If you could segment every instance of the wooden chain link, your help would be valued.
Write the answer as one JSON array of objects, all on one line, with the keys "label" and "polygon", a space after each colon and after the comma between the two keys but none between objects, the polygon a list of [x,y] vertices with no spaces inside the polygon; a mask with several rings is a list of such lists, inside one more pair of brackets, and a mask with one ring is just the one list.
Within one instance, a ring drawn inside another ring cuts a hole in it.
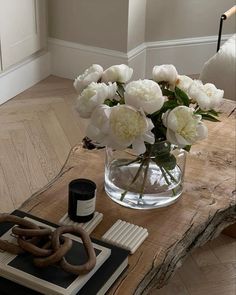
[{"label": "wooden chain link", "polygon": [[[23,218],[3,213],[0,216],[0,223],[7,222],[13,223],[15,225],[12,229],[12,233],[17,237],[17,245],[4,240],[0,239],[0,249],[16,255],[27,252],[34,256],[33,262],[38,267],[46,267],[53,264],[58,263],[63,270],[78,275],[87,273],[92,269],[93,269],[96,263],[96,255],[90,238],[87,232],[80,227],[75,225],[71,226],[61,226],[53,231],[49,228],[41,227]],[[71,248],[73,243],[70,238],[63,236],[64,233],[77,233],[80,235],[88,257],[87,261],[81,265],[73,265],[67,262],[66,258],[64,257]]]}]

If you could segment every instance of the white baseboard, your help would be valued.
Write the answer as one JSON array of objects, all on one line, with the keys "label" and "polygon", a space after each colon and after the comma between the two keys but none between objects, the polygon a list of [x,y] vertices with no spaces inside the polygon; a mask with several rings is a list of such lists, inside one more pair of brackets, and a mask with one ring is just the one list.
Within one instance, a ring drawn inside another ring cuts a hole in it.
[{"label": "white baseboard", "polygon": [[144,43],[129,51],[127,54],[127,63],[134,71],[132,79],[134,80],[147,78],[146,77],[146,64],[147,56],[146,43]]},{"label": "white baseboard", "polygon": [[[142,44],[128,52],[128,53],[89,46],[57,39],[49,38],[49,50],[51,53],[52,63],[51,73],[58,76],[73,79],[92,64],[95,63],[99,64],[106,68],[112,65],[124,63],[130,65],[134,70],[134,79],[147,77],[151,77],[151,72],[154,65],[161,64],[174,64],[176,67],[179,73],[188,75],[191,74],[199,74],[205,62],[216,52],[217,36],[205,36],[207,37],[190,38],[152,42],[147,42]],[[222,42],[228,39],[231,35],[222,35]]]},{"label": "white baseboard", "polygon": [[51,73],[57,76],[66,78],[73,79],[92,64],[99,64],[104,67],[104,69],[114,64],[118,64],[127,63],[127,54],[117,51],[94,47],[75,43],[57,39],[49,38],[48,41],[48,46],[51,53]]},{"label": "white baseboard", "polygon": [[[159,64],[174,64],[180,74],[200,74],[204,64],[216,51],[217,36],[206,36],[208,37],[191,38],[143,43],[127,53],[84,45],[51,38],[48,38],[49,52],[45,52],[38,56],[33,57],[0,74],[0,105],[16,95],[37,83],[51,74],[66,78],[73,79],[92,64],[95,63],[102,65],[105,69],[111,65],[125,63],[134,69],[134,74],[133,79],[150,78],[153,66]],[[222,35],[222,42],[228,39],[231,35]]]},{"label": "white baseboard", "polygon": [[51,74],[51,66],[50,64],[51,60],[49,52],[44,52],[39,55],[33,56],[29,59],[28,59],[23,62],[0,74],[0,104],[1,104],[12,98],[45,78]]},{"label": "white baseboard", "polygon": [[[157,64],[173,64],[177,69],[178,73],[188,75],[193,74],[197,74],[201,73],[203,67],[205,62],[216,53],[217,43],[218,36],[207,36],[205,37],[189,38],[173,40],[162,41],[154,42],[150,42],[146,43],[146,73],[147,77],[150,77],[152,70],[153,66]],[[222,43],[228,39],[232,35],[222,35]]]}]

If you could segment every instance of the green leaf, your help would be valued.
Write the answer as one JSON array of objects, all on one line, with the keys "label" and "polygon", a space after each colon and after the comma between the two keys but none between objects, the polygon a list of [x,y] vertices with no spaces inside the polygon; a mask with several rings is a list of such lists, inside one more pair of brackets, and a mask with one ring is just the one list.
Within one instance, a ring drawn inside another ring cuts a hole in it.
[{"label": "green leaf", "polygon": [[204,115],[209,115],[214,117],[214,116],[218,117],[220,113],[221,112],[218,112],[212,109],[207,111],[205,111],[199,108],[200,109],[198,109],[194,112],[195,114]]},{"label": "green leaf", "polygon": [[214,122],[220,122],[220,120],[219,120],[210,114],[204,113],[206,114],[202,113],[201,115],[203,120],[206,120]]},{"label": "green leaf", "polygon": [[171,144],[167,142],[163,143],[164,142],[160,142],[159,144],[157,143],[151,147],[152,149],[151,151],[152,155],[155,155],[155,160],[156,164],[168,170],[171,170],[175,168],[176,164],[176,159],[174,155],[172,154],[171,153]]},{"label": "green leaf", "polygon": [[191,147],[191,145],[186,145],[183,149],[188,152],[190,151]]},{"label": "green leaf", "polygon": [[188,95],[183,91],[181,89],[177,87],[175,87],[175,95],[178,101],[182,103],[183,105],[188,106],[190,105],[190,101]]},{"label": "green leaf", "polygon": [[110,107],[112,107],[118,104],[118,101],[113,100],[109,99],[107,99],[104,101],[104,105],[105,104]]},{"label": "green leaf", "polygon": [[124,98],[124,94],[125,90],[124,92],[124,86],[123,85],[125,84],[117,82],[118,91],[117,89],[118,95],[122,98]]},{"label": "green leaf", "polygon": [[178,106],[178,104],[176,100],[169,100],[165,102],[160,110],[152,114],[151,115],[150,117],[152,118],[160,114],[162,114],[166,112],[168,110],[174,109],[174,108]]},{"label": "green leaf", "polygon": [[171,149],[171,145],[170,143],[166,141],[167,142],[158,142],[160,143],[156,142],[154,145],[150,145],[150,146],[152,150],[152,154],[153,154],[158,157],[160,157],[165,156],[170,154]]},{"label": "green leaf", "polygon": [[216,111],[212,109],[213,110],[209,110],[207,113],[217,117],[219,116],[219,112]]},{"label": "green leaf", "polygon": [[159,166],[163,167],[167,170],[173,170],[175,168],[176,164],[176,159],[174,155],[169,153],[168,154],[162,155],[156,155],[155,160],[155,161]]},{"label": "green leaf", "polygon": [[164,96],[168,96],[169,98],[173,97],[171,98],[175,98],[175,93],[174,92],[169,90],[165,88],[166,89],[162,89],[162,92]]}]

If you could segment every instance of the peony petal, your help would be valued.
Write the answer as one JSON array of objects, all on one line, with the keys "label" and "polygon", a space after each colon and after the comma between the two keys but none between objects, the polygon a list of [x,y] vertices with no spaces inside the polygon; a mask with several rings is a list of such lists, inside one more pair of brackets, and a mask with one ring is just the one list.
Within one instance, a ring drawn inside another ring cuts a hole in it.
[{"label": "peony petal", "polygon": [[208,110],[217,108],[223,99],[224,91],[216,88],[214,84],[210,83],[203,85],[201,81],[195,80],[194,80],[189,89],[189,95],[195,100],[202,110],[208,111]]},{"label": "peony petal", "polygon": [[133,106],[138,109],[143,109],[145,113],[150,114],[151,114],[159,110],[163,105],[165,100],[162,94],[162,92],[158,84],[152,80],[144,79],[145,80],[141,80],[133,81],[126,85],[125,90],[124,98],[127,105],[129,105]]},{"label": "peony petal", "polygon": [[174,65],[170,64],[164,64],[166,65],[154,66],[153,69],[152,74],[154,82],[155,81],[160,82],[164,81],[169,83],[170,84],[174,85],[176,83],[178,76],[177,70],[176,69]]},{"label": "peony petal", "polygon": [[143,140],[148,143],[153,144],[154,144],[155,140],[155,136],[154,135],[151,131],[147,131],[143,136]]},{"label": "peony petal", "polygon": [[104,142],[105,134],[101,133],[100,130],[93,125],[89,124],[87,127],[86,133],[89,138],[99,143],[103,143]]},{"label": "peony petal", "polygon": [[176,116],[174,110],[169,112],[166,115],[165,119],[166,125],[165,123],[166,127],[167,127],[174,131],[176,131],[178,128],[178,121]]},{"label": "peony petal", "polygon": [[172,130],[168,129],[167,128],[166,136],[167,140],[171,143],[177,145],[178,145],[178,144],[175,134]]},{"label": "peony petal", "polygon": [[182,136],[180,134],[176,133],[175,136],[178,143],[178,145],[184,146],[189,145],[190,145],[193,143],[187,140]]},{"label": "peony petal", "polygon": [[76,90],[79,94],[92,82],[97,82],[101,77],[103,72],[103,68],[99,65],[95,64],[93,64],[90,68],[86,69],[84,73],[78,76],[74,81],[73,85]]},{"label": "peony petal", "polygon": [[136,140],[132,143],[132,147],[135,153],[139,155],[145,153],[146,149],[146,147],[143,141],[141,140]]},{"label": "peony petal", "polygon": [[182,90],[183,91],[187,93],[188,93],[189,88],[193,82],[193,80],[189,77],[185,75],[178,75],[178,79],[176,83],[176,86]]},{"label": "peony petal", "polygon": [[163,105],[165,100],[163,96],[162,96],[157,99],[153,99],[152,102],[153,103],[148,102],[144,102],[142,108],[143,106],[144,111],[148,114],[154,114],[152,113],[156,112],[161,109]]},{"label": "peony petal", "polygon": [[208,129],[206,125],[202,123],[200,123],[197,127],[197,136],[198,138],[196,139],[201,140],[206,139],[208,135]]},{"label": "peony petal", "polygon": [[147,122],[148,124],[147,129],[150,130],[151,130],[155,127],[151,119],[147,118]]},{"label": "peony petal", "polygon": [[120,64],[122,65],[114,65],[105,70],[102,75],[102,81],[107,83],[108,82],[116,82],[125,83],[130,80],[133,73],[133,69],[124,64]]},{"label": "peony petal", "polygon": [[166,133],[167,140],[171,143],[176,145],[180,147],[183,147],[190,144],[189,142],[185,140],[182,136],[178,134],[173,132],[172,130],[168,129],[167,130],[167,135]]}]

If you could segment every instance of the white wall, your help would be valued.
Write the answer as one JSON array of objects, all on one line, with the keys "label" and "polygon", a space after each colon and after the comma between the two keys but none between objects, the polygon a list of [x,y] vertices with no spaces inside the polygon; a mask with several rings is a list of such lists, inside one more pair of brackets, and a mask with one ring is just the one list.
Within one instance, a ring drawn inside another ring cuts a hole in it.
[{"label": "white wall", "polygon": [[[116,0],[48,0],[48,20],[49,38],[48,43],[49,53],[25,61],[0,75],[0,103],[5,101],[50,74],[73,79],[93,63],[99,63],[105,68],[113,64],[126,63],[134,69],[134,79],[150,77],[152,68],[155,64],[171,63],[175,65],[180,73],[189,74],[198,74],[207,60],[215,53],[220,15],[235,4],[233,0]],[[222,41],[224,41],[235,32],[236,17],[232,17],[224,23]],[[20,81],[19,85],[10,81]]]},{"label": "white wall", "polygon": [[145,32],[146,12],[146,7],[147,1],[145,0],[129,0],[128,22],[128,34],[127,36],[128,40],[128,44],[127,49],[128,51],[136,47],[144,42],[145,42]]},{"label": "white wall", "polygon": [[49,0],[48,4],[49,16],[49,36],[58,39],[91,46],[121,51],[126,52],[127,48],[127,38],[128,16],[128,0],[53,0]]},{"label": "white wall", "polygon": [[51,74],[50,54],[47,50],[47,0],[26,0],[22,1],[14,0],[0,0],[0,74],[0,105],[16,95],[37,83]]},{"label": "white wall", "polygon": [[[235,0],[212,0],[208,1],[204,0],[98,0],[49,0],[49,36],[57,39],[103,48],[126,52],[134,48],[144,41],[149,42],[217,35],[220,15],[235,4]],[[235,18],[224,22],[223,33],[226,34],[235,32]]]},{"label": "white wall", "polygon": [[[93,63],[99,63],[105,68],[113,64],[126,63],[133,67],[135,71],[134,78],[149,77],[154,64],[173,63],[181,73],[190,74],[198,74],[207,60],[215,53],[216,49],[219,21],[221,14],[234,5],[234,0],[142,0],[49,0],[49,34],[50,38],[49,45],[52,55],[52,73],[61,77],[73,78]],[[224,23],[222,41],[226,40],[235,30],[235,17]]]},{"label": "white wall", "polygon": [[[169,40],[175,39],[190,38],[205,36],[212,36],[218,34],[219,22],[221,14],[236,4],[234,0],[174,0],[147,0],[146,17],[146,42],[154,41]],[[229,34],[235,32],[236,27],[235,18],[232,18],[224,22],[223,31],[224,34]]]}]

